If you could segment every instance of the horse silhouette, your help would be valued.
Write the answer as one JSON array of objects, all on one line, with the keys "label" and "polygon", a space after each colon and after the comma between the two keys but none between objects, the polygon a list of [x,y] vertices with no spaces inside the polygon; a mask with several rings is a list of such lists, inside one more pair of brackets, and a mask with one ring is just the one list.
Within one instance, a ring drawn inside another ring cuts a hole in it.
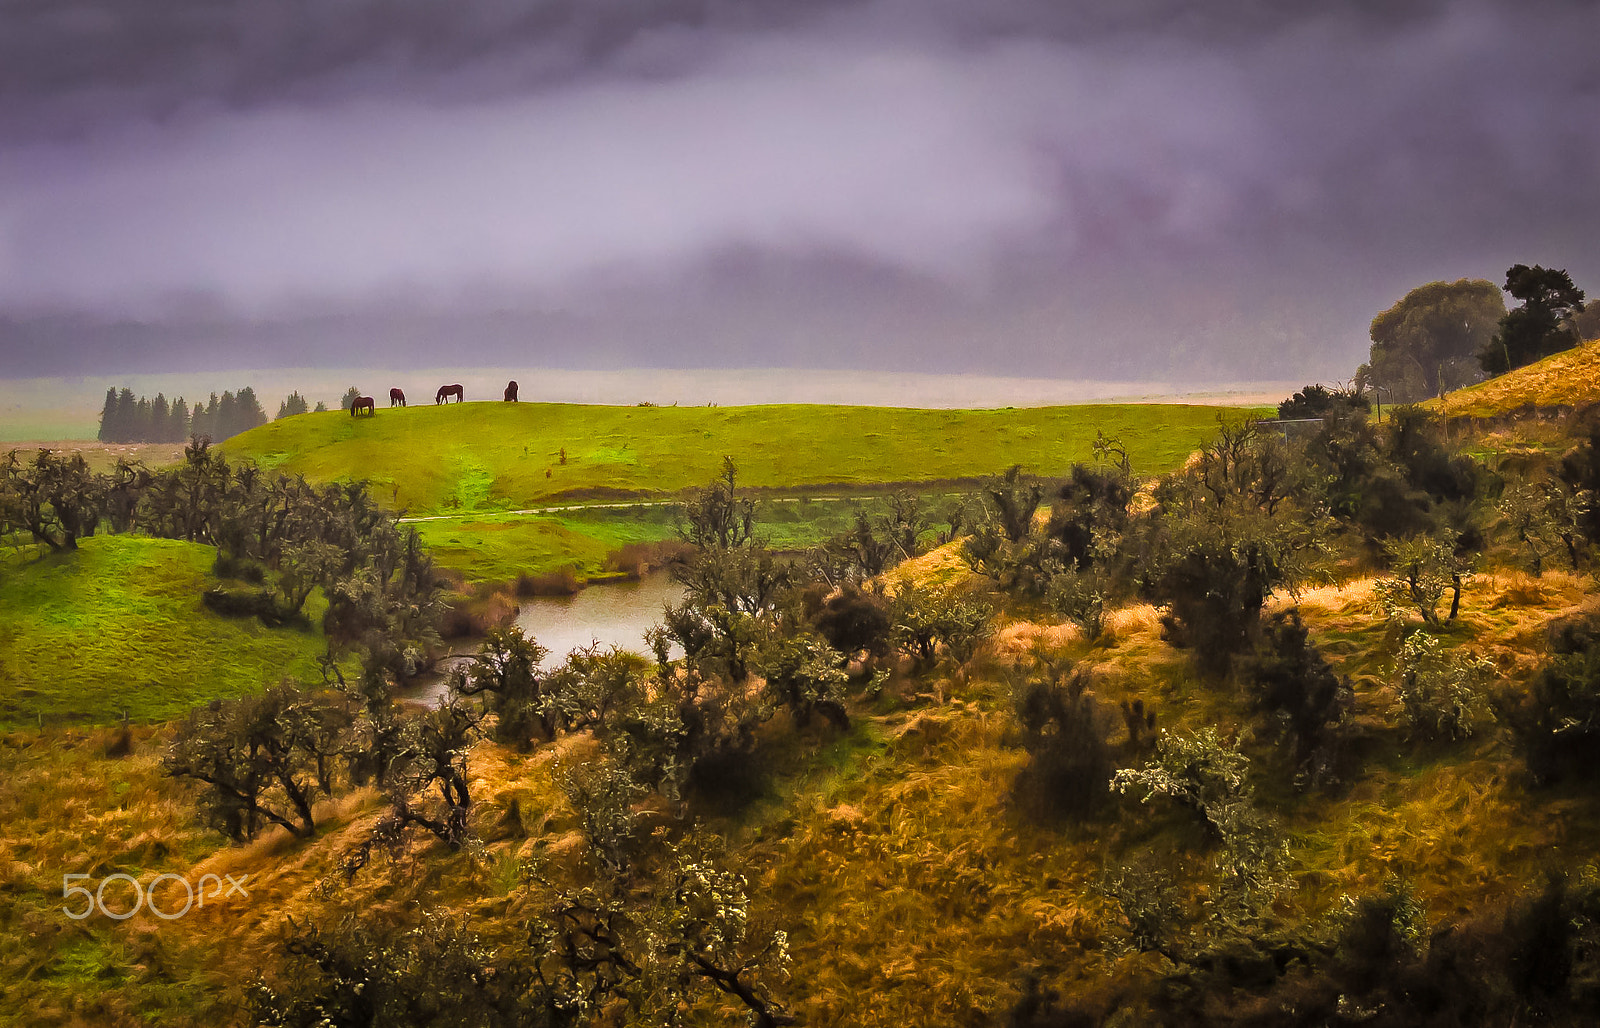
[{"label": "horse silhouette", "polygon": [[369,415],[375,415],[375,402],[372,396],[358,396],[352,401],[351,408],[351,413],[353,418],[363,407]]},{"label": "horse silhouette", "polygon": [[389,394],[391,407],[397,406],[406,407],[406,399],[403,390],[397,387],[392,387]]},{"label": "horse silhouette", "polygon": [[461,384],[453,384],[440,386],[436,394],[436,404],[441,403],[448,402],[448,397],[454,396],[458,402],[464,401],[464,390]]},{"label": "horse silhouette", "polygon": [[504,393],[504,401],[509,402],[518,402],[518,386],[517,381],[513,380],[508,383]]}]

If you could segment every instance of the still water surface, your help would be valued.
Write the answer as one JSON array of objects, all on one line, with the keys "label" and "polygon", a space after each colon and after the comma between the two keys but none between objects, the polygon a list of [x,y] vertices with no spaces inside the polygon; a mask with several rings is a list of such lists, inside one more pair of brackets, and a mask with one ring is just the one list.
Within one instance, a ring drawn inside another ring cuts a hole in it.
[{"label": "still water surface", "polygon": [[[656,572],[636,581],[591,586],[570,597],[538,597],[521,603],[515,625],[550,652],[540,666],[548,670],[560,665],[571,650],[597,643],[604,647],[615,646],[647,656],[651,653],[644,639],[645,631],[660,621],[663,605],[682,602],[683,588],[672,582],[664,572]],[[445,692],[449,668],[465,661],[465,655],[440,660],[438,673],[417,678],[406,692],[406,698],[437,702]]]}]

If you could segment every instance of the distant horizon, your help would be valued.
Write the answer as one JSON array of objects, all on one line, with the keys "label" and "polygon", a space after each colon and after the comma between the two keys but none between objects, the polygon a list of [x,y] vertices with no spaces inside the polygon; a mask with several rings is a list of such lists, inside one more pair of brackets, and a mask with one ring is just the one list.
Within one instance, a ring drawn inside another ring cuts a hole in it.
[{"label": "distant horizon", "polygon": [[392,369],[368,368],[279,368],[139,374],[85,375],[0,379],[0,442],[94,440],[106,388],[129,389],[138,395],[194,400],[250,386],[270,418],[291,391],[335,407],[346,389],[353,385],[387,405],[390,386],[401,386],[411,403],[431,403],[438,384],[461,383],[468,401],[499,400],[507,379],[518,380],[521,401],[626,405],[735,406],[798,403],[957,409],[1048,406],[1087,403],[1146,402],[1234,405],[1274,404],[1307,382],[1284,380],[1192,381],[1023,377],[911,372],[867,372],[844,369],[623,369],[587,371],[517,367]]}]

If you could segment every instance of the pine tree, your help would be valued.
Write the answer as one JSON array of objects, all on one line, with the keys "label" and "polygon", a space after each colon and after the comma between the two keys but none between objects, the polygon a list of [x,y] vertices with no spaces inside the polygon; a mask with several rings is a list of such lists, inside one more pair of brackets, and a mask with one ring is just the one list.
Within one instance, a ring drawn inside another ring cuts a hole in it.
[{"label": "pine tree", "polygon": [[137,409],[137,401],[130,388],[124,388],[119,393],[117,403],[116,431],[112,441],[123,442],[131,441],[136,427]]},{"label": "pine tree", "polygon": [[190,415],[188,406],[184,398],[180,396],[173,402],[166,431],[161,441],[168,442],[187,442],[190,432]]},{"label": "pine tree", "polygon": [[135,442],[145,442],[150,441],[154,438],[152,430],[153,420],[153,405],[149,399],[141,396],[136,402],[134,414],[129,434],[129,440]]},{"label": "pine tree", "polygon": [[232,391],[225,391],[222,396],[214,428],[215,438],[219,441],[224,440],[237,433],[237,402]]},{"label": "pine tree", "polygon": [[152,404],[149,426],[145,437],[148,442],[162,442],[166,440],[169,431],[170,409],[168,402],[163,393],[159,392]]},{"label": "pine tree", "polygon": [[217,394],[211,393],[208,404],[203,407],[197,403],[192,414],[191,435],[206,437],[215,441],[220,438],[219,412],[220,402]]},{"label": "pine tree", "polygon": [[308,412],[309,408],[307,400],[295,390],[282,403],[277,414],[277,420]]},{"label": "pine tree", "polygon": [[113,387],[108,389],[102,413],[100,417],[100,425],[97,437],[100,442],[115,442],[118,407],[117,390]]},{"label": "pine tree", "polygon": [[237,434],[267,423],[267,417],[252,387],[244,386],[236,396],[235,429],[232,434]]}]

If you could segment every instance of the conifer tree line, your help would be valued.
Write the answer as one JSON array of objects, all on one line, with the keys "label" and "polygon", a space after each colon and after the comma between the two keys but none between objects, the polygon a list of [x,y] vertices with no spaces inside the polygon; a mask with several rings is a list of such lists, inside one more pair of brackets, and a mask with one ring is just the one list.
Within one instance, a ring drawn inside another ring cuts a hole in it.
[{"label": "conifer tree line", "polygon": [[[252,387],[247,386],[234,393],[226,390],[220,397],[213,392],[206,403],[196,403],[192,410],[182,396],[170,402],[159,392],[153,400],[142,396],[136,398],[130,388],[108,389],[100,420],[98,439],[103,442],[181,442],[200,435],[219,441],[266,423],[268,419]],[[304,410],[304,399],[295,394],[289,400],[299,399],[299,409],[287,413],[298,413]],[[285,409],[280,409],[280,417],[285,416]]]}]

